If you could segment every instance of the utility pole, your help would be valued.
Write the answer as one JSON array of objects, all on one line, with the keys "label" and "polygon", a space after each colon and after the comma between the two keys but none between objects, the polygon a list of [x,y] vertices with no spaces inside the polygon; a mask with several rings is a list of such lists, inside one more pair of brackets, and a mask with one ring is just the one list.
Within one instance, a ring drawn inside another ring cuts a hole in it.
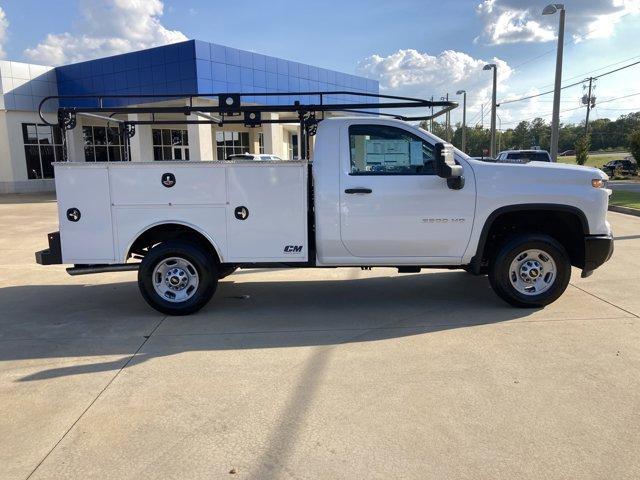
[{"label": "utility pole", "polygon": [[550,141],[550,154],[553,162],[557,162],[559,133],[559,122],[560,100],[561,86],[562,68],[563,52],[564,36],[565,10],[563,4],[550,4],[543,9],[542,15],[550,15],[559,12],[559,23],[557,51],[554,93],[551,136]]},{"label": "utility pole", "polygon": [[[446,121],[447,125],[446,130],[447,141],[449,142],[451,141],[450,134],[450,111],[447,111],[446,116]],[[449,95],[447,92],[446,97],[446,98],[447,103],[449,99]]]},{"label": "utility pole", "polygon": [[501,151],[502,150],[501,146],[502,126],[501,119],[499,115],[497,115],[497,120],[498,118],[499,125],[497,133],[498,142],[497,153]]},{"label": "utility pole", "polygon": [[589,77],[588,94],[586,98],[586,102],[583,96],[583,103],[586,103],[587,110],[586,109],[585,132],[586,136],[589,132],[589,119],[590,111],[592,107],[595,103],[595,98],[592,99],[592,87],[593,77]]},{"label": "utility pole", "polygon": [[481,128],[484,129],[484,104],[485,103],[481,104]]},{"label": "utility pole", "polygon": [[[430,132],[433,133],[433,105],[431,108],[431,117],[429,121],[430,128],[429,129]],[[431,101],[433,104],[433,94],[431,97]]]},{"label": "utility pole", "polygon": [[490,157],[495,158],[496,154],[496,114],[497,102],[496,98],[497,80],[497,64],[488,64],[483,67],[483,70],[493,70],[493,80],[492,97],[491,120],[491,128],[490,151]]},{"label": "utility pole", "polygon": [[466,153],[466,98],[467,94],[466,90],[458,90],[457,95],[463,94],[463,110],[462,127],[462,131],[461,150]]}]

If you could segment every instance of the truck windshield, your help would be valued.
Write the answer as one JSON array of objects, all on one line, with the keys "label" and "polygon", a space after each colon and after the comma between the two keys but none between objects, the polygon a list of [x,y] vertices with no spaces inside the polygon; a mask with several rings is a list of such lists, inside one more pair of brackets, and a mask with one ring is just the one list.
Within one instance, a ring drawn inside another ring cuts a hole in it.
[{"label": "truck windshield", "polygon": [[520,160],[524,162],[533,161],[542,161],[549,162],[549,155],[545,152],[514,152],[507,155],[509,160],[515,159],[516,160]]}]

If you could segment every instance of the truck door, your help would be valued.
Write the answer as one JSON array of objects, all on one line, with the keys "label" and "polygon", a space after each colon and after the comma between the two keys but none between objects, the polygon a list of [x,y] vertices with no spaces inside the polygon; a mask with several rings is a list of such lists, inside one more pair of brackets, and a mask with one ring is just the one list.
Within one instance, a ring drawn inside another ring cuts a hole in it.
[{"label": "truck door", "polygon": [[449,189],[445,180],[435,175],[433,144],[429,139],[407,129],[383,122],[346,124],[341,133],[340,192],[341,239],[348,252],[355,257],[419,257],[426,263],[459,262],[469,241],[475,208],[475,181],[469,166],[463,163],[466,185],[460,190]]}]

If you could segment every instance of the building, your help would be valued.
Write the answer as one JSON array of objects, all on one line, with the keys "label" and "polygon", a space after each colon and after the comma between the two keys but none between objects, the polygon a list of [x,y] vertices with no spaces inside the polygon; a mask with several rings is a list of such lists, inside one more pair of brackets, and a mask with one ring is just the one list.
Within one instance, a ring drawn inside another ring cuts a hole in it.
[{"label": "building", "polygon": [[[309,65],[196,40],[53,68],[10,61],[0,61],[0,193],[53,191],[53,170],[51,163],[62,159],[62,140],[58,128],[44,125],[37,112],[42,98],[52,95],[131,95],[162,94],[178,96],[159,104],[185,104],[185,97],[194,93],[241,93],[256,94],[244,100],[258,104],[310,102],[306,96],[264,96],[260,94],[275,92],[344,91],[378,93],[379,86],[377,81]],[[285,159],[296,158],[299,150],[298,126],[293,115],[291,124],[265,124],[256,128],[228,125],[179,124],[186,117],[182,114],[176,114],[162,119],[177,122],[160,126],[138,125],[130,145],[130,159],[135,161],[186,160],[194,161],[223,159],[234,153],[272,153]],[[67,151],[69,161],[119,161],[124,157],[116,125],[97,118],[78,116],[76,128],[67,132]],[[328,98],[328,102],[361,101],[359,97],[347,94]],[[45,104],[46,115],[52,123],[58,106],[54,100]],[[148,99],[112,99],[111,102],[134,104],[149,103]],[[89,99],[64,99],[64,106],[80,106]],[[149,120],[141,115],[130,120]],[[201,99],[213,104],[215,100]]]}]

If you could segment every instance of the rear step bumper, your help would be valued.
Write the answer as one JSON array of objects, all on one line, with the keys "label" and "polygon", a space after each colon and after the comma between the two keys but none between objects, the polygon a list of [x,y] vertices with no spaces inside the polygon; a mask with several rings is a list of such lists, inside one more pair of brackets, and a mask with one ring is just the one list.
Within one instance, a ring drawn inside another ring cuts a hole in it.
[{"label": "rear step bumper", "polygon": [[60,238],[60,234],[58,230],[57,232],[47,234],[48,240],[49,248],[41,251],[35,252],[35,258],[37,263],[41,265],[49,265],[62,264],[62,258]]}]

